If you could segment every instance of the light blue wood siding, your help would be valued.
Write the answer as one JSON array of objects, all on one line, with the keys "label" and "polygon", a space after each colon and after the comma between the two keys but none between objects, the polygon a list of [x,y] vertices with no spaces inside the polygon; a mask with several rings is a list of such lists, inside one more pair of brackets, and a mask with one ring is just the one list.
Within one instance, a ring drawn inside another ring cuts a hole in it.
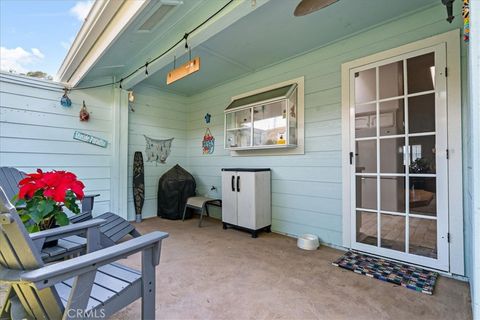
[{"label": "light blue wood siding", "polygon": [[[85,193],[99,193],[100,197],[95,200],[94,213],[99,214],[110,210],[110,184],[112,156],[111,144],[104,148],[74,140],[73,135],[76,130],[111,141],[112,137],[112,114],[113,90],[109,88],[96,89],[71,92],[69,95],[73,103],[71,108],[65,108],[60,105],[60,99],[63,95],[62,86],[51,82],[9,75],[4,73],[0,73],[0,166],[10,166],[15,167],[25,172],[32,172],[39,168],[46,170],[67,170],[76,174],[86,185]],[[84,99],[92,118],[88,122],[81,122],[78,115]]]},{"label": "light blue wood siding", "polygon": [[[186,167],[187,161],[187,151],[186,147],[187,141],[186,123],[187,117],[185,101],[184,97],[161,92],[152,88],[143,86],[137,86],[135,90],[136,99],[135,104],[135,112],[130,112],[129,117],[129,124],[128,135],[129,139],[128,152],[128,216],[131,220],[135,218],[135,212],[133,202],[132,179],[132,172],[133,156],[136,151],[141,151],[143,155],[145,170],[145,202],[143,208],[142,215],[144,218],[157,216],[157,198],[158,180],[164,173],[176,164]],[[171,149],[171,153],[165,164],[159,164],[155,162],[148,162],[145,153],[146,142],[143,135],[156,139],[163,139],[174,138]]]},{"label": "light blue wood siding", "polygon": [[[323,242],[338,245],[342,245],[341,142],[341,64],[345,62],[451,30],[460,26],[462,20],[458,17],[452,25],[445,21],[445,8],[439,5],[367,30],[349,38],[331,44],[295,58],[256,72],[250,75],[222,85],[189,98],[188,135],[188,167],[196,179],[200,193],[205,193],[211,185],[221,187],[220,169],[224,167],[270,167],[272,171],[272,186],[273,230],[292,235],[298,235],[307,232],[317,234]],[[301,76],[305,76],[305,155],[260,157],[230,157],[228,152],[223,149],[223,112],[232,96]],[[205,130],[204,116],[207,112],[212,115],[211,130],[216,139],[216,149],[214,155],[202,155],[201,140]],[[462,56],[465,60],[465,49]]]}]

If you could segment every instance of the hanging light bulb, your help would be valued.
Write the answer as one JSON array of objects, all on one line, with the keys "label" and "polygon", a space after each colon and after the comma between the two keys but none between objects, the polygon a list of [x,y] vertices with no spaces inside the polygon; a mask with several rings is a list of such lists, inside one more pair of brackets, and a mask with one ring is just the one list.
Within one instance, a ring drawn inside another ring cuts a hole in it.
[{"label": "hanging light bulb", "polygon": [[128,101],[133,103],[135,101],[135,97],[133,91],[128,91]]},{"label": "hanging light bulb", "polygon": [[133,91],[128,91],[128,106],[131,112],[135,112],[134,105],[135,97]]},{"label": "hanging light bulb", "polygon": [[185,49],[188,53],[189,50],[188,39],[188,33],[185,33],[184,37],[185,41]]}]

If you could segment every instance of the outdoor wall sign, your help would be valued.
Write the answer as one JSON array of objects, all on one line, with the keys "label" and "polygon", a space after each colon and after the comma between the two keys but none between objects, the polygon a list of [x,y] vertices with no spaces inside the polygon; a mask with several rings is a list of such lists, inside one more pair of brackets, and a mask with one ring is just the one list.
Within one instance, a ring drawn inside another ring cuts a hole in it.
[{"label": "outdoor wall sign", "polygon": [[89,135],[90,134],[83,133],[78,131],[74,131],[73,139],[88,143],[94,145],[105,148],[108,146],[108,141],[104,139]]},{"label": "outdoor wall sign", "polygon": [[147,156],[147,162],[165,163],[170,153],[172,142],[174,138],[166,139],[163,140],[159,139],[153,139],[148,137],[144,135],[146,142],[146,148],[145,152]]}]

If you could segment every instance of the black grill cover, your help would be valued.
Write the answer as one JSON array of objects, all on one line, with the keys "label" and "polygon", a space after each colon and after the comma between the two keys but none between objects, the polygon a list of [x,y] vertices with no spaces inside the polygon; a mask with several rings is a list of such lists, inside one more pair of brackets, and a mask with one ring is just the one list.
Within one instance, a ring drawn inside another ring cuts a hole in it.
[{"label": "black grill cover", "polygon": [[[184,207],[188,198],[195,195],[196,183],[192,175],[177,164],[171,169],[164,174],[162,176],[159,181],[158,196],[158,203],[157,216],[174,220],[182,218]],[[192,213],[188,209],[186,213],[186,218],[190,218]]]}]

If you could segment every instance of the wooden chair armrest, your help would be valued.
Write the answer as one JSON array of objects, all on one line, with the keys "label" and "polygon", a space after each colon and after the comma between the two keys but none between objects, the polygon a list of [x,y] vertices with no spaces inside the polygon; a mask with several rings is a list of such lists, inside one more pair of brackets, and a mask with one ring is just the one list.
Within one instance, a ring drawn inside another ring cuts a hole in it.
[{"label": "wooden chair armrest", "polygon": [[22,280],[21,281],[21,276],[25,271],[21,270],[7,269],[1,266],[0,267],[0,284],[17,284],[26,282]]},{"label": "wooden chair armrest", "polygon": [[97,227],[106,221],[102,219],[93,219],[88,221],[72,224],[65,226],[51,229],[37,232],[30,234],[30,238],[33,240],[44,239],[47,241],[55,240],[64,238],[69,236],[86,234],[88,229]]},{"label": "wooden chair armrest", "polygon": [[50,287],[61,281],[69,279],[97,269],[102,266],[108,264],[136,253],[150,249],[155,249],[153,256],[152,263],[157,265],[160,253],[161,241],[169,236],[168,233],[156,231],[146,235],[103,249],[81,256],[68,260],[53,264],[34,270],[25,272],[21,274],[21,280],[32,283],[40,290],[47,287]]}]

